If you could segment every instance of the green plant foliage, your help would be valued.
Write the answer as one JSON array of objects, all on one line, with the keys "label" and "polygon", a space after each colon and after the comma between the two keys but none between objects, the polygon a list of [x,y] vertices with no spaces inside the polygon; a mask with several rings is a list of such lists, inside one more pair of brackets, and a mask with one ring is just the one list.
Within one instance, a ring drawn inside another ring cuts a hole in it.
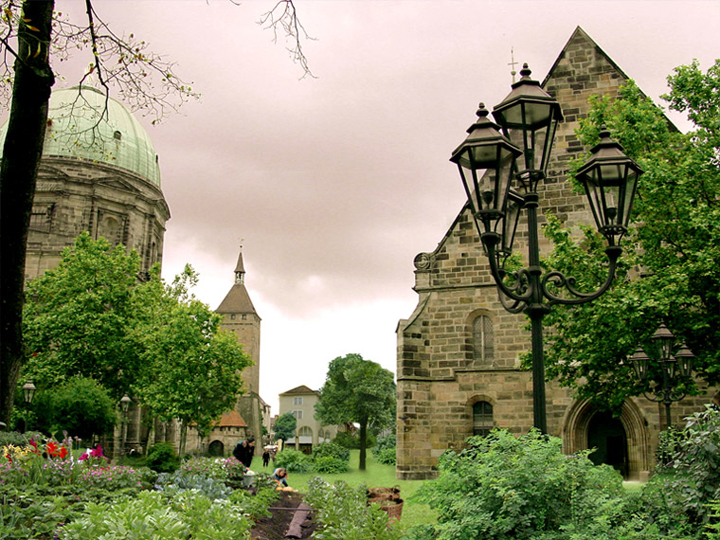
[{"label": "green plant foliage", "polygon": [[314,508],[318,510],[318,519],[322,524],[321,529],[314,534],[314,538],[321,540],[397,540],[402,537],[402,532],[399,527],[389,526],[388,521],[388,515],[376,505],[367,505],[366,487],[351,488],[345,482],[339,481],[332,486],[318,476],[308,482],[309,489],[305,500]]},{"label": "green plant foliage", "polygon": [[469,540],[479,538],[486,540],[514,540],[535,539],[548,532],[558,532],[569,524],[584,525],[591,521],[597,508],[614,504],[622,497],[622,477],[608,466],[595,466],[587,457],[587,452],[566,456],[561,451],[562,441],[558,438],[548,437],[535,430],[526,435],[517,438],[505,431],[495,430],[486,437],[475,437],[468,439],[468,447],[460,452],[448,451],[439,459],[439,478],[422,486],[416,496],[438,511],[438,523],[435,529],[435,538],[445,540]]},{"label": "green plant foliage", "polygon": [[711,521],[706,525],[706,529],[710,532],[705,532],[707,540],[720,540],[720,499],[712,502],[707,505],[709,511],[708,514]]},{"label": "green plant foliage", "polygon": [[350,453],[348,449],[334,442],[328,442],[317,445],[313,448],[312,455],[313,460],[323,457],[332,457],[341,461],[349,462],[350,457]]},{"label": "green plant foliage", "polygon": [[297,424],[297,420],[292,413],[286,413],[281,415],[276,419],[274,429],[276,439],[285,441],[294,436]]},{"label": "green plant foliage", "polygon": [[252,522],[246,518],[241,510],[228,501],[213,501],[196,491],[187,491],[170,498],[159,492],[141,492],[137,498],[112,505],[90,503],[87,508],[87,515],[64,526],[60,531],[59,538],[65,540],[84,540],[88,538],[132,538],[136,540],[153,540],[187,538],[210,540],[221,538],[229,538],[248,539]]},{"label": "green plant foliage", "polygon": [[687,419],[684,429],[675,431],[672,436],[667,436],[661,439],[658,451],[665,458],[657,465],[656,474],[650,482],[658,485],[667,495],[669,505],[677,508],[679,513],[683,513],[696,523],[708,521],[709,503],[714,500],[720,500],[720,409],[716,406],[710,405],[703,411],[696,413]]},{"label": "green plant foliage", "polygon": [[277,484],[266,475],[260,474],[257,478],[254,495],[248,491],[243,489],[237,489],[232,492],[230,496],[230,501],[239,508],[241,509],[244,514],[248,515],[254,520],[258,520],[264,517],[271,517],[268,508],[272,503],[280,498],[280,493],[276,489]]},{"label": "green plant foliage", "polygon": [[71,378],[56,388],[48,388],[37,396],[37,402],[35,406],[38,412],[37,421],[33,424],[38,428],[50,433],[63,431],[87,441],[92,441],[94,435],[101,436],[112,432],[117,420],[116,404],[107,391],[95,380],[80,376]]},{"label": "green plant foliage", "polygon": [[[633,225],[624,242],[624,254],[612,289],[590,304],[574,307],[556,306],[544,322],[552,328],[547,337],[547,375],[576,390],[577,397],[589,399],[602,408],[617,409],[628,396],[639,394],[661,378],[661,370],[656,358],[650,369],[650,378],[645,386],[636,380],[626,359],[640,344],[650,353],[649,338],[661,322],[665,322],[680,343],[684,341],[695,355],[694,366],[697,377],[712,385],[720,382],[720,229],[717,225],[720,221],[720,125],[717,121],[720,110],[720,61],[716,61],[704,74],[697,63],[679,67],[668,79],[670,91],[664,98],[673,110],[686,113],[694,128],[689,133],[681,134],[669,124],[661,109],[653,104],[631,80],[622,88],[618,98],[597,97],[591,100],[591,110],[578,131],[578,137],[585,146],[596,144],[601,125],[606,125],[628,155],[637,161],[645,172],[640,178],[633,213]],[[555,251],[543,264],[576,277],[579,284],[595,284],[604,270],[603,242],[588,230],[579,241],[574,240],[557,224],[549,221],[545,231],[555,245]],[[694,381],[688,378],[681,388],[691,394],[699,392]],[[644,278],[638,279],[632,268],[641,268]],[[584,160],[578,159],[574,166],[575,171]]]},{"label": "green plant foliage", "polygon": [[328,455],[329,456],[322,456],[315,459],[313,463],[313,471],[318,473],[329,474],[337,474],[346,472],[349,470],[349,466],[348,462]]},{"label": "green plant foliage", "polygon": [[311,472],[313,469],[313,465],[311,457],[300,451],[295,450],[291,448],[286,448],[279,452],[276,456],[275,464],[277,468],[283,467],[289,472]]},{"label": "green plant foliage", "polygon": [[156,482],[156,488],[172,494],[190,490],[196,490],[212,500],[221,499],[227,499],[232,491],[231,489],[225,486],[224,482],[202,474],[189,474],[177,469],[174,473],[161,473]]},{"label": "green plant foliage", "polygon": [[180,465],[180,461],[174,448],[170,443],[158,443],[149,448],[146,458],[146,465],[157,472],[173,472],[178,469]]},{"label": "green plant foliage", "polygon": [[378,463],[390,465],[396,465],[396,435],[392,433],[377,440],[377,444],[372,450],[373,455]]}]

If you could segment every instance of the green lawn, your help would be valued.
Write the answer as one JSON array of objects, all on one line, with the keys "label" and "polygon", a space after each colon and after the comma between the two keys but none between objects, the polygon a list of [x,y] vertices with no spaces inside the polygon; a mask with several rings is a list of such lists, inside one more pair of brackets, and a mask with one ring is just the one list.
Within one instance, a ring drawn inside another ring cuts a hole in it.
[{"label": "green lawn", "polygon": [[[406,526],[422,523],[434,523],[436,519],[435,512],[426,505],[413,502],[407,499],[426,481],[418,480],[398,480],[395,476],[395,467],[376,463],[371,452],[367,451],[367,467],[365,471],[358,470],[359,456],[359,450],[351,450],[350,459],[350,470],[345,474],[289,473],[288,484],[301,492],[307,492],[307,481],[316,476],[320,476],[330,483],[342,480],[353,486],[365,485],[369,487],[390,487],[399,486],[401,496],[404,500],[401,522]],[[257,456],[253,459],[252,468],[255,472],[265,472],[272,475],[273,470],[272,461],[266,469],[262,465],[262,460]]]}]

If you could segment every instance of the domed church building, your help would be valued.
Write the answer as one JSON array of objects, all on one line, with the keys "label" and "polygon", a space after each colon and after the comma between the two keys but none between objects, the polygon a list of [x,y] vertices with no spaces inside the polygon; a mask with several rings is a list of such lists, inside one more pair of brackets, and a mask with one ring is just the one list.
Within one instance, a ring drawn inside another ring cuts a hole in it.
[{"label": "domed church building", "polygon": [[[26,261],[26,280],[33,279],[59,263],[64,248],[73,244],[75,237],[87,230],[93,239],[104,237],[113,245],[121,244],[140,253],[143,272],[162,259],[163,239],[170,212],[162,192],[157,154],[145,129],[125,106],[95,88],[84,86],[53,90],[49,104],[48,123],[29,228]],[[5,139],[6,124],[0,132],[0,141]]]}]

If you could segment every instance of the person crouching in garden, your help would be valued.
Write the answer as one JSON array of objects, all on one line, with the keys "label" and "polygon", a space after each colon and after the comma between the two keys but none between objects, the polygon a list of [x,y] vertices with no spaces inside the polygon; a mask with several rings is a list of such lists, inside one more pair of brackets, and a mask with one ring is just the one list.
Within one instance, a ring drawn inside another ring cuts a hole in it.
[{"label": "person crouching in garden", "polygon": [[276,468],[271,478],[276,481],[279,487],[283,486],[288,487],[287,479],[288,475],[286,468]]}]

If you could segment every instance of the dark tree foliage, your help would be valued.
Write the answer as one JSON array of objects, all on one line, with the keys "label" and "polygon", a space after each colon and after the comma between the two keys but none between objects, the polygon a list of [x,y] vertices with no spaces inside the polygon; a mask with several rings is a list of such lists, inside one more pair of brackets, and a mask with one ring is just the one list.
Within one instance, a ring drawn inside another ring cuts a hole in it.
[{"label": "dark tree foliage", "polygon": [[290,413],[285,413],[277,418],[275,425],[275,435],[276,439],[285,441],[294,436],[297,424],[296,418]]}]

